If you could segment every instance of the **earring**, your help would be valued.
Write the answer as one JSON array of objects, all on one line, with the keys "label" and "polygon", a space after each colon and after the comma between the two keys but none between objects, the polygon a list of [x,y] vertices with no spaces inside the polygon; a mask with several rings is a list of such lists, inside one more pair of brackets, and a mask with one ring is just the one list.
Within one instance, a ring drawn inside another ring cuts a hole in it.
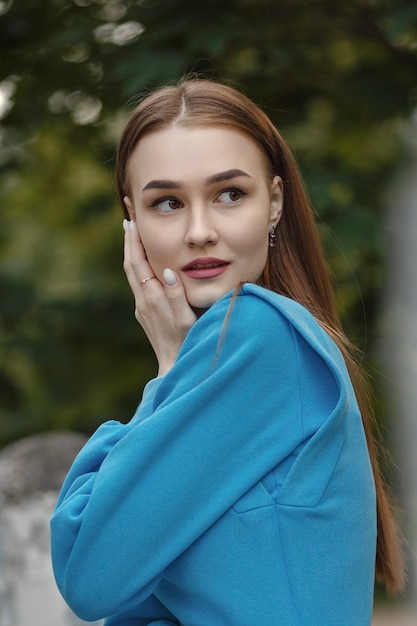
[{"label": "earring", "polygon": [[269,247],[273,248],[274,247],[276,246],[277,240],[275,233],[275,227],[273,224],[269,233]]}]

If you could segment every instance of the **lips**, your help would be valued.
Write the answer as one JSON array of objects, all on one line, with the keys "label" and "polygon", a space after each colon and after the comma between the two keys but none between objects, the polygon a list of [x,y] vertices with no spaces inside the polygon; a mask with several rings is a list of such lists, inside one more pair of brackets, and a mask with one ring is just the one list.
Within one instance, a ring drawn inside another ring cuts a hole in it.
[{"label": "lips", "polygon": [[213,278],[222,274],[230,264],[228,262],[217,258],[198,258],[200,259],[195,259],[181,269],[188,277],[200,279]]}]

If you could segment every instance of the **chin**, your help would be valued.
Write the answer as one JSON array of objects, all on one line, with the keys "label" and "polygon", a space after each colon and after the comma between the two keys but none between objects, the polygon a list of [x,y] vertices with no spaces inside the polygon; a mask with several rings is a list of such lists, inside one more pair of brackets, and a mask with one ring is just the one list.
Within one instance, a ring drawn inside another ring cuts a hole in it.
[{"label": "chin", "polygon": [[202,313],[204,312],[213,306],[217,300],[216,298],[216,300],[204,301],[199,300],[195,300],[189,303],[190,306],[198,316],[198,312]]},{"label": "chin", "polygon": [[186,297],[189,304],[192,308],[206,310],[212,306],[225,295],[235,289],[241,284],[246,281],[242,280],[232,284],[214,285],[207,285],[202,289],[189,289],[185,288]]},{"label": "chin", "polygon": [[188,302],[191,307],[195,312],[199,311],[203,312],[208,309],[227,293],[227,290],[218,294],[204,297],[193,297],[187,298]]}]

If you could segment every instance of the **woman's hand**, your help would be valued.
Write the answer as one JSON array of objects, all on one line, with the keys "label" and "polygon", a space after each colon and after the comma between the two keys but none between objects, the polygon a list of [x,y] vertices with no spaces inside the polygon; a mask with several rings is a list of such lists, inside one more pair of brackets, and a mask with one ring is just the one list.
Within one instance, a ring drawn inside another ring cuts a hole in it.
[{"label": "woman's hand", "polygon": [[187,302],[183,285],[178,276],[169,267],[164,271],[163,284],[156,277],[147,259],[135,221],[124,220],[123,225],[125,232],[124,263],[124,269],[135,299],[135,317],[145,332],[153,348],[159,364],[158,376],[164,375],[173,365],[179,350],[187,333],[197,318]]}]

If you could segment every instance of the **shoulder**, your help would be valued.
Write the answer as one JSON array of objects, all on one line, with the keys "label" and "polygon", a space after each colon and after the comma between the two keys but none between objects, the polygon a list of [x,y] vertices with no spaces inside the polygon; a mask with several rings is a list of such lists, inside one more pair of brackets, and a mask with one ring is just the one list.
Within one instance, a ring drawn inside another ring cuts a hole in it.
[{"label": "shoulder", "polygon": [[248,283],[243,285],[239,291],[231,291],[214,304],[195,324],[191,329],[185,340],[178,357],[178,361],[182,361],[184,356],[193,357],[196,363],[209,363],[215,358],[216,362],[225,360],[243,360],[247,363],[258,363],[259,359],[270,362],[279,358],[286,360],[303,346],[295,346],[300,340],[296,329],[304,318],[303,335],[310,344],[309,334],[314,335],[308,328],[319,328],[317,323],[304,307],[293,301],[261,287]]},{"label": "shoulder", "polygon": [[228,367],[244,367],[253,371],[253,368],[277,358],[278,354],[289,355],[294,352],[294,342],[292,329],[286,318],[280,312],[278,308],[260,296],[262,289],[258,288],[254,291],[243,286],[239,292],[231,291],[220,299],[201,316],[190,330],[181,348],[172,371],[172,376],[183,376],[187,371],[187,378],[195,376],[192,372],[199,372],[214,371],[214,364],[217,368]]},{"label": "shoulder", "polygon": [[235,291],[230,292],[213,305],[198,321],[191,330],[183,346],[185,350],[198,344],[213,345],[215,351],[221,343],[232,353],[253,352],[260,350],[279,356],[296,348],[298,352],[312,351],[327,363],[332,370],[337,370],[337,375],[346,370],[343,356],[334,341],[305,307],[296,301],[251,283],[244,283],[237,295]]},{"label": "shoulder", "polygon": [[246,304],[247,308],[251,308],[255,315],[259,314],[270,315],[282,318],[295,327],[309,329],[314,332],[319,330],[321,327],[311,313],[302,305],[296,301],[267,289],[250,283],[245,283],[242,288],[241,293],[241,298]]},{"label": "shoulder", "polygon": [[247,347],[254,343],[262,343],[268,338],[272,341],[274,337],[291,334],[291,325],[288,318],[283,312],[286,304],[280,302],[280,296],[263,288],[250,284],[244,284],[238,293],[234,291],[230,292],[214,304],[197,322],[191,330],[186,342],[193,344],[202,340],[206,342],[213,340],[218,341],[221,336],[222,341],[228,344],[236,342],[240,344],[244,342]]},{"label": "shoulder", "polygon": [[314,351],[318,353],[327,360],[329,359],[338,362],[345,362],[337,345],[325,329],[321,326],[313,315],[302,305],[298,302],[259,286],[247,283],[242,289],[243,294],[251,296],[251,301],[257,304],[253,305],[260,311],[266,311],[268,307],[276,312],[275,314],[285,320],[287,324],[291,327],[293,332],[296,337],[309,345]]},{"label": "shoulder", "polygon": [[310,312],[301,304],[291,299],[259,286],[251,283],[245,283],[236,295],[235,291],[228,293],[210,308],[199,321],[203,331],[220,326],[225,323],[231,328],[232,332],[256,333],[260,338],[269,333],[288,330],[296,331],[308,340],[314,336],[326,341],[330,340],[329,336],[322,328]]},{"label": "shoulder", "polygon": [[226,386],[232,397],[234,392],[241,394],[244,389],[254,397],[267,392],[268,387],[276,383],[277,376],[282,378],[291,376],[291,383],[297,374],[297,364],[298,352],[294,339],[293,327],[275,304],[262,296],[263,288],[243,287],[237,294],[234,290],[224,296],[202,315],[190,330],[181,348],[173,368],[166,374],[163,385],[157,394],[156,403],[164,402],[166,398],[181,397],[198,388],[207,390],[207,402],[211,397],[211,393],[219,394],[222,387]]}]

